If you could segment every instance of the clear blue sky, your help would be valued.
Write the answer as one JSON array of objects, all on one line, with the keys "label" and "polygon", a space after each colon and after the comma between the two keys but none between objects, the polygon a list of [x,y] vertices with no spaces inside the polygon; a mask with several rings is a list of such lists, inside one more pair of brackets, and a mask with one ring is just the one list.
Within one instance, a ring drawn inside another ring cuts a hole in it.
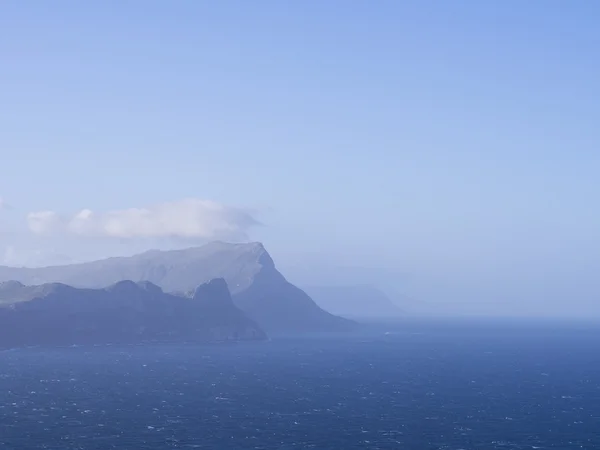
[{"label": "clear blue sky", "polygon": [[[31,212],[52,211],[64,218],[86,208],[98,213],[196,198],[245,209],[264,226],[247,228],[248,239],[263,241],[281,263],[296,267],[309,259],[326,265],[378,267],[407,274],[417,294],[430,301],[454,300],[490,304],[493,311],[517,307],[529,311],[548,301],[553,312],[576,308],[591,312],[600,300],[600,181],[600,3],[593,1],[297,1],[143,1],[61,2],[6,0],[0,6],[0,195],[8,206],[0,214],[0,250],[7,249],[11,261],[21,261],[18,254],[39,255],[52,251],[74,258],[80,246],[108,252],[105,238],[60,235],[40,237],[29,232],[26,217]],[[153,243],[121,237],[116,248],[134,250]]]}]

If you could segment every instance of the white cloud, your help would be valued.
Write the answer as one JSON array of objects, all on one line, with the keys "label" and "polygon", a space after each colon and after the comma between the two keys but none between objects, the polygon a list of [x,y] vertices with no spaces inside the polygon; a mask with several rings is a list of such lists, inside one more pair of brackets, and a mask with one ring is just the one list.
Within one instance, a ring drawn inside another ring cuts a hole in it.
[{"label": "white cloud", "polygon": [[5,209],[11,209],[11,206],[6,202],[2,196],[0,196],[0,210]]},{"label": "white cloud", "polygon": [[250,211],[242,208],[231,207],[210,201],[195,199],[186,199],[178,201],[162,203],[144,208],[133,208],[96,213],[86,208],[71,216],[63,216],[53,211],[32,212],[27,217],[30,231],[38,235],[64,233],[81,236],[96,237],[109,237],[125,239],[140,238],[166,238],[171,237],[195,239],[244,239],[249,228],[258,224]]},{"label": "white cloud", "polygon": [[42,235],[49,234],[53,234],[61,230],[63,226],[63,218],[57,213],[53,211],[40,211],[38,212],[29,213],[27,217],[29,228],[33,233]]}]

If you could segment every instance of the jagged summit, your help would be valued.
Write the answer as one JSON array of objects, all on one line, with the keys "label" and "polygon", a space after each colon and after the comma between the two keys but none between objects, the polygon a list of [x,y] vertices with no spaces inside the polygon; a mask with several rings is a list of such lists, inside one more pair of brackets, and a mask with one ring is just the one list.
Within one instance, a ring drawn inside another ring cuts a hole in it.
[{"label": "jagged summit", "polygon": [[203,300],[207,298],[217,298],[225,296],[231,301],[231,297],[229,291],[226,281],[222,278],[216,278],[202,284],[195,289],[191,297],[195,300]]},{"label": "jagged summit", "polygon": [[130,257],[113,258],[75,265],[31,269],[0,267],[0,281],[11,279],[27,284],[39,284],[58,281],[78,287],[101,288],[129,279],[132,283],[149,282],[159,287],[165,292],[194,292],[198,286],[211,280],[221,278],[226,282],[235,304],[261,325],[269,329],[282,329],[288,331],[331,331],[352,328],[353,322],[334,316],[321,309],[306,293],[289,283],[279,271],[263,244],[257,242],[232,244],[219,241],[197,247],[179,250],[163,251],[154,250]]}]

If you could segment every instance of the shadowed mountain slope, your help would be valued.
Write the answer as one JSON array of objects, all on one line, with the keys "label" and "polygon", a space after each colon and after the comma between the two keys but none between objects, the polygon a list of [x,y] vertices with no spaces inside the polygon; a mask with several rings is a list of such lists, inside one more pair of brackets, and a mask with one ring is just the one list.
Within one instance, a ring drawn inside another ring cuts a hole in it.
[{"label": "shadowed mountain slope", "polygon": [[267,337],[259,326],[234,305],[225,281],[221,279],[214,279],[196,288],[191,299],[164,293],[160,287],[148,282],[121,281],[104,289],[75,288],[61,283],[52,283],[35,286],[26,286],[18,282],[12,281],[0,284],[0,348],[27,345],[96,343],[160,341],[209,341],[263,339]]}]

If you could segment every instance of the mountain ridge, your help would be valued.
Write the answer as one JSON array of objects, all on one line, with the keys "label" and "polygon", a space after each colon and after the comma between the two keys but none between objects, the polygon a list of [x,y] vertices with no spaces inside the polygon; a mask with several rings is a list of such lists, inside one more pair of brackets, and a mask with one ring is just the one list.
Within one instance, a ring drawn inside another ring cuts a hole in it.
[{"label": "mountain ridge", "polygon": [[187,293],[213,278],[223,278],[229,287],[234,303],[261,326],[269,331],[279,330],[292,331],[335,331],[352,329],[356,323],[331,314],[322,309],[303,291],[289,282],[277,269],[273,260],[262,243],[256,242],[236,244],[215,241],[200,247],[167,251],[151,250],[128,257],[114,257],[85,263],[39,268],[13,268],[0,266],[0,281],[11,279],[27,284],[41,284],[51,282],[60,282],[80,288],[100,288],[122,280],[131,280],[135,282],[149,281],[160,287],[166,292]]},{"label": "mountain ridge", "polygon": [[0,346],[7,347],[29,345],[60,344],[65,345],[88,343],[135,343],[149,341],[194,341],[205,342],[235,340],[259,340],[267,338],[265,332],[233,304],[230,293],[224,280],[218,279],[198,286],[192,299],[176,296],[163,292],[161,288],[148,282],[138,283],[128,280],[123,280],[103,289],[77,288],[61,283],[50,283],[28,287],[18,282],[1,283],[0,288]]}]

